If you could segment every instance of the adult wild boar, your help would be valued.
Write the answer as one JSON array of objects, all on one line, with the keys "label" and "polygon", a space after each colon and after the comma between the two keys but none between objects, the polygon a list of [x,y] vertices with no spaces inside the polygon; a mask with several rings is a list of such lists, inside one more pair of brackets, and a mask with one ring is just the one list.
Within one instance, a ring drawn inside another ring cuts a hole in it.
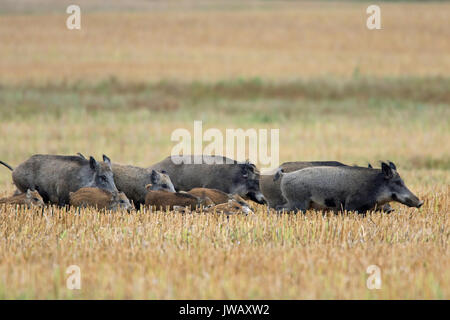
[{"label": "adult wild boar", "polygon": [[145,186],[150,185],[151,190],[158,191],[158,190],[172,192],[176,191],[168,174],[163,169],[161,172],[151,169],[143,168],[127,165],[113,164],[112,169],[113,170],[115,183],[118,189],[126,194],[129,199],[133,201],[137,208],[141,205],[145,204],[145,198],[148,192]]},{"label": "adult wild boar", "polygon": [[13,181],[16,186],[21,192],[25,192],[29,189],[33,190],[37,190],[45,202],[50,202],[61,206],[69,204],[69,193],[76,191],[83,187],[96,187],[107,190],[112,192],[117,191],[113,178],[113,173],[111,169],[111,161],[107,156],[103,155],[103,162],[98,162],[92,157],[88,160],[76,156],[45,155],[38,154],[32,156],[13,170],[12,175]]},{"label": "adult wild boar", "polygon": [[217,189],[229,194],[238,194],[243,197],[254,201],[258,203],[265,203],[265,199],[259,188],[259,173],[254,164],[247,162],[239,162],[222,156],[192,155],[170,156],[150,168],[157,170],[165,170],[171,178],[176,190],[188,191],[194,188],[208,188]]},{"label": "adult wild boar", "polygon": [[311,208],[318,208],[336,211],[342,210],[355,211],[361,213],[377,208],[391,201],[396,201],[411,207],[421,207],[423,203],[406,186],[398,173],[394,164],[390,161],[389,164],[383,162],[381,169],[345,166],[332,167],[328,166],[318,167],[310,167],[289,173],[283,173],[281,169],[275,178],[281,177],[281,190],[283,195],[287,200],[285,207],[288,211],[297,210],[305,211]]},{"label": "adult wild boar", "polygon": [[289,173],[301,169],[309,167],[324,166],[346,166],[343,163],[335,161],[312,161],[308,162],[304,161],[297,161],[293,162],[286,162],[280,165],[280,167],[274,170],[268,174],[262,174],[260,180],[260,188],[267,202],[269,207],[276,209],[279,207],[283,206],[286,202],[281,192],[280,184],[282,179],[274,179],[276,172],[280,169],[282,169],[284,173]]}]

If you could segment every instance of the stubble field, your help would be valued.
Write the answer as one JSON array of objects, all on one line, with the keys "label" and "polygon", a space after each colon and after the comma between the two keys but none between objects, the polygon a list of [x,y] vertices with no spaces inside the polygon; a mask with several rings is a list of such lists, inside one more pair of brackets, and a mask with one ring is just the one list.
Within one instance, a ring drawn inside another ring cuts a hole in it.
[{"label": "stubble field", "polygon": [[[115,162],[148,166],[169,155],[174,143],[169,139],[176,128],[193,129],[193,120],[202,120],[204,128],[280,129],[280,162],[300,160],[335,160],[350,164],[378,166],[377,160],[394,160],[407,186],[426,203],[419,210],[396,205],[393,214],[371,213],[364,217],[351,213],[336,215],[309,212],[305,215],[267,215],[266,207],[254,204],[255,215],[226,217],[218,215],[135,212],[130,214],[57,209],[31,210],[0,207],[0,298],[61,298],[240,299],[380,299],[448,299],[450,295],[449,214],[450,154],[450,33],[448,4],[382,3],[383,30],[371,32],[365,28],[365,3],[316,3],[264,2],[185,2],[181,5],[134,2],[136,7],[118,7],[105,10],[100,1],[87,2],[80,32],[65,29],[65,5],[46,0],[44,6],[36,7],[29,1],[20,1],[28,11],[6,2],[0,4],[0,159],[14,166],[36,153],[107,155]],[[71,265],[81,267],[82,290],[67,290],[65,270]],[[369,265],[381,267],[382,288],[370,291],[366,285]],[[14,192],[9,170],[0,167],[0,197]]]}]

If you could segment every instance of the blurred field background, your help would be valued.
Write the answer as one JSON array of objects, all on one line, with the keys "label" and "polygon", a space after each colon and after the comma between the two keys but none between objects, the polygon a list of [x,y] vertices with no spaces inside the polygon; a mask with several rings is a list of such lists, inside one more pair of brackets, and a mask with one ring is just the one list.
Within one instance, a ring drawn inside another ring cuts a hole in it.
[{"label": "blurred field background", "polygon": [[[193,120],[203,120],[203,128],[280,128],[280,161],[309,160],[333,160],[362,165],[388,159],[394,161],[409,188],[427,202],[419,211],[394,205],[396,212],[388,216],[322,218],[316,214],[292,217],[265,216],[261,206],[255,218],[240,217],[226,221],[220,217],[157,215],[104,216],[87,211],[78,219],[70,213],[55,216],[1,209],[0,297],[7,298],[320,298],[449,298],[450,268],[448,218],[449,208],[450,156],[450,2],[381,2],[382,30],[369,31],[366,27],[366,2],[222,1],[77,1],[81,8],[81,31],[70,31],[65,27],[67,1],[6,1],[0,2],[0,159],[15,166],[35,153],[82,154],[100,157],[104,153],[117,162],[148,166],[169,155],[174,144],[169,138],[175,128],[193,129]],[[66,290],[63,269],[72,263],[81,265],[84,287],[79,293]],[[365,287],[365,267],[379,263],[384,277],[382,290],[370,291]],[[14,191],[8,169],[0,167],[0,196]],[[333,224],[344,233],[325,238]]]}]

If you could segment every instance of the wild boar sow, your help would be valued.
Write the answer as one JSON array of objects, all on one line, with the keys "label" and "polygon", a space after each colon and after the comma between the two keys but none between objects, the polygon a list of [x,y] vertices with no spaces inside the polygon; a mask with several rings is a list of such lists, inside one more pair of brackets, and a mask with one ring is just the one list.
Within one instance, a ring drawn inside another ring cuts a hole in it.
[{"label": "wild boar sow", "polygon": [[130,200],[132,200],[137,207],[144,204],[147,191],[146,186],[150,185],[152,190],[162,190],[171,192],[175,192],[175,190],[170,177],[165,171],[159,172],[155,170],[128,165],[113,164],[112,168],[114,175],[114,180],[118,189],[124,192]]},{"label": "wild boar sow", "polygon": [[180,156],[168,157],[150,168],[160,171],[165,170],[171,178],[176,190],[188,191],[194,188],[206,188],[217,189],[229,194],[236,194],[259,203],[265,203],[265,199],[259,188],[259,173],[254,164],[247,162],[240,162],[221,156],[206,156],[188,155]]},{"label": "wild boar sow", "polygon": [[282,194],[288,200],[284,208],[290,211],[299,210],[303,211],[313,208],[318,208],[337,211],[342,210],[355,211],[361,213],[374,209],[392,201],[396,201],[411,207],[420,207],[423,203],[406,186],[398,173],[394,164],[390,162],[389,164],[383,163],[381,169],[345,166],[333,167],[311,167],[288,173],[280,173]]},{"label": "wild boar sow", "polygon": [[103,156],[104,162],[98,162],[92,157],[88,160],[82,158],[78,156],[42,155],[34,155],[14,169],[12,174],[13,182],[20,191],[25,192],[29,189],[37,190],[46,203],[49,201],[54,204],[63,205],[69,204],[69,193],[84,187],[95,187],[107,190],[112,192],[117,191],[113,178],[113,173],[111,169],[111,161],[107,156]]}]

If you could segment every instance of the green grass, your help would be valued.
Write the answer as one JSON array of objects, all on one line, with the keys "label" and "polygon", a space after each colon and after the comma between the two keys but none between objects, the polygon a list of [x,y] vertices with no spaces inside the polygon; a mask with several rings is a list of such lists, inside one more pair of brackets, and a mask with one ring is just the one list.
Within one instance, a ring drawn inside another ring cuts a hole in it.
[{"label": "green grass", "polygon": [[101,111],[121,111],[146,110],[156,113],[185,116],[187,110],[193,117],[206,113],[231,113],[237,113],[246,120],[264,123],[286,120],[301,112],[307,117],[319,115],[326,116],[344,115],[360,116],[375,115],[380,116],[404,112],[414,115],[427,113],[427,108],[434,108],[433,112],[441,112],[443,117],[447,115],[450,102],[450,78],[376,79],[361,78],[344,81],[329,79],[303,80],[281,83],[266,82],[259,79],[241,79],[211,83],[196,82],[186,83],[161,81],[156,83],[121,83],[114,78],[93,84],[79,82],[70,84],[64,83],[55,83],[42,86],[25,85],[17,86],[0,85],[0,114],[4,119],[18,116],[31,117],[43,111],[57,117],[71,109],[83,110],[90,114],[95,114]]}]

